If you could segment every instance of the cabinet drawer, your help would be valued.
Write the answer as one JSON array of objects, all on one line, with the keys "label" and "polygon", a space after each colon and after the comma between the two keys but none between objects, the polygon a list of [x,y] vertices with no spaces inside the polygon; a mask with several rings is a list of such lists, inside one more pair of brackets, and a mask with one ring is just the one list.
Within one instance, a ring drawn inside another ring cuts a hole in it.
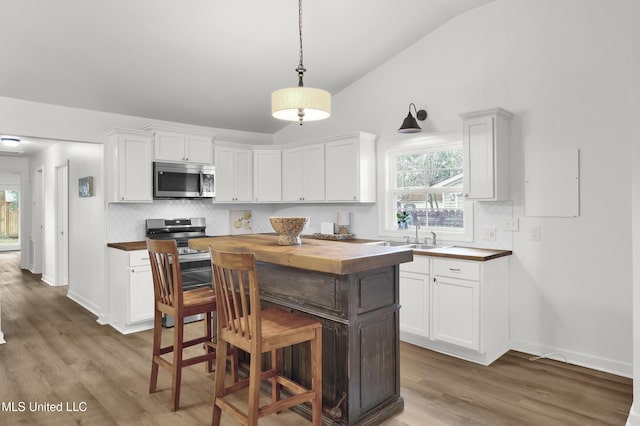
[{"label": "cabinet drawer", "polygon": [[436,275],[476,281],[480,279],[480,265],[478,262],[474,262],[450,259],[434,259],[433,262],[434,275]]},{"label": "cabinet drawer", "polygon": [[137,250],[129,252],[129,266],[150,266],[149,257],[148,251],[144,250]]},{"label": "cabinet drawer", "polygon": [[429,264],[430,258],[427,256],[414,255],[412,262],[404,263],[400,264],[400,271],[405,272],[409,272],[425,274],[429,274],[430,270]]}]

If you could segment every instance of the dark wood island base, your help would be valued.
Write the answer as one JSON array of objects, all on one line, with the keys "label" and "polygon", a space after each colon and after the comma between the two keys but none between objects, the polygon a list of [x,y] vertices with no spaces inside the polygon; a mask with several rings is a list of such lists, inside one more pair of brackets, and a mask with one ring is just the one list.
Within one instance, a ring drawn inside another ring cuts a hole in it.
[{"label": "dark wood island base", "polygon": [[[366,246],[305,239],[301,246],[280,246],[276,244],[277,237],[262,235],[250,235],[234,237],[214,237],[190,241],[192,248],[203,249],[210,245],[220,250],[248,250],[256,253],[259,286],[264,307],[276,306],[318,319],[323,326],[323,423],[329,425],[375,425],[403,409],[403,400],[400,394],[399,343],[399,263],[411,261],[413,257],[411,250],[375,246]],[[282,369],[285,374],[308,385],[310,346],[302,344],[286,350],[282,356]],[[303,404],[294,409],[309,418],[311,409]],[[314,268],[313,253],[321,253]],[[274,252],[281,252],[280,259],[274,262]],[[293,264],[304,267],[285,266]]]}]

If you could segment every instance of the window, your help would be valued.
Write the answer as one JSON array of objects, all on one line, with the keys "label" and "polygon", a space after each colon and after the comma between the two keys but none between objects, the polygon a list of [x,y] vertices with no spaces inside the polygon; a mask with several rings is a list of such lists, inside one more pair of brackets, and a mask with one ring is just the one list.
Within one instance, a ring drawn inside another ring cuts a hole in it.
[{"label": "window", "polygon": [[440,238],[452,240],[470,240],[472,235],[472,203],[464,200],[463,193],[463,156],[462,143],[457,137],[455,141],[433,140],[418,140],[401,147],[390,148],[385,151],[387,187],[384,206],[383,233],[387,235],[415,235],[415,227],[418,223],[420,236],[429,235],[431,230],[436,232]]}]

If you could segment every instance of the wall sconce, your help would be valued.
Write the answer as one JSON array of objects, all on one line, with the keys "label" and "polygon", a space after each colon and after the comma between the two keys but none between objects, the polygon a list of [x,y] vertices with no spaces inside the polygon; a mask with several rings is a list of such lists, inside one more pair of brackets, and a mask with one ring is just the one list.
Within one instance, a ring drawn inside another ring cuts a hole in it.
[{"label": "wall sconce", "polygon": [[410,103],[408,116],[404,120],[401,127],[398,130],[399,133],[414,133],[421,132],[421,128],[414,117],[411,112],[411,107],[412,105],[415,112],[418,120],[423,121],[427,118],[427,114],[426,110],[416,110],[415,104]]}]

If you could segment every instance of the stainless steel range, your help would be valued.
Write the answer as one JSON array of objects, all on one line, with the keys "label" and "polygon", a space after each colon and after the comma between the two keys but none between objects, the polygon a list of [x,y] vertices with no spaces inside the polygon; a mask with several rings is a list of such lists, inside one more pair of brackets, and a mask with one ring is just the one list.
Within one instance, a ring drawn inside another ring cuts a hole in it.
[{"label": "stainless steel range", "polygon": [[[207,286],[212,286],[212,272],[209,253],[188,248],[188,241],[193,238],[206,237],[206,221],[204,217],[195,218],[155,219],[145,219],[145,233],[147,238],[154,239],[175,239],[178,247],[179,259],[184,292]],[[163,326],[168,327],[173,326],[173,317],[165,315],[163,319]],[[186,323],[203,319],[202,314],[184,319]]]}]

